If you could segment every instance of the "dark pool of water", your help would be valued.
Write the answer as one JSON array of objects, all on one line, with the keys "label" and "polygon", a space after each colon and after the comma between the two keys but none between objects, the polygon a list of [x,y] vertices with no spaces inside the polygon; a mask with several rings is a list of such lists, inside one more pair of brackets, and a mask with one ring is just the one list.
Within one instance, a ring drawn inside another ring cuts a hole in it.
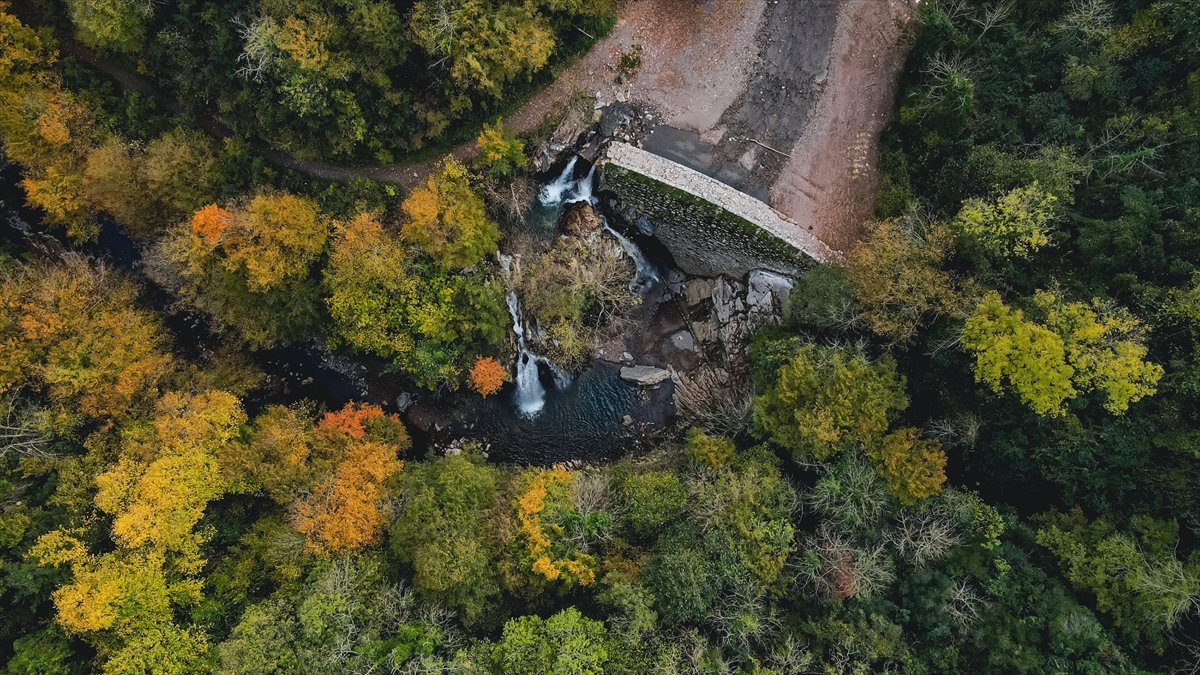
[{"label": "dark pool of water", "polygon": [[665,383],[658,390],[642,392],[620,378],[618,364],[599,361],[593,364],[564,389],[558,390],[549,377],[544,377],[547,391],[545,408],[536,416],[528,419],[515,409],[511,386],[491,398],[471,400],[464,412],[463,421],[447,431],[448,436],[474,439],[484,444],[489,457],[496,461],[543,465],[574,460],[601,460],[621,455],[637,447],[651,430],[660,428],[670,413],[670,383]]}]

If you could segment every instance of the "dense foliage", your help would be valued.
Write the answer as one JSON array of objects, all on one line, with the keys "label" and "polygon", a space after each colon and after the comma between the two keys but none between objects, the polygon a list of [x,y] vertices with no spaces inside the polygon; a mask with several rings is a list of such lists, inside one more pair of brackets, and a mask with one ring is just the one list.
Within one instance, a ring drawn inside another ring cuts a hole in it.
[{"label": "dense foliage", "polygon": [[[405,422],[374,404],[268,399],[242,351],[313,340],[381,360],[417,387],[477,398],[502,392],[510,375],[505,283],[516,289],[562,363],[582,360],[588,340],[632,296],[630,264],[582,213],[575,231],[502,266],[494,255],[505,218],[486,190],[505,184],[514,196],[527,163],[524,142],[496,123],[482,130],[475,167],[448,158],[409,194],[358,182],[331,185],[266,168],[248,149],[251,136],[303,154],[387,158],[414,150],[501,108],[607,10],[605,4],[563,0],[147,2],[68,0],[30,13],[43,29],[0,10],[0,130],[6,158],[20,166],[26,203],[77,242],[124,231],[142,257],[126,271],[86,255],[0,246],[0,654],[6,673],[854,673],[877,672],[1091,673],[1194,672],[1200,665],[1200,33],[1200,6],[1191,0],[1018,0],[993,4],[924,0],[917,11],[895,118],[886,132],[876,218],[842,267],[818,266],[799,277],[784,325],[760,331],[748,351],[746,401],[660,438],[639,456],[583,467],[495,464],[472,442],[425,454]],[[195,120],[146,109],[57,56],[55,34],[131,62],[187,103],[206,102],[239,135],[217,142]],[[216,332],[211,345],[187,345],[169,329],[181,315]],[[743,390],[729,378],[714,385],[729,402]]]}]

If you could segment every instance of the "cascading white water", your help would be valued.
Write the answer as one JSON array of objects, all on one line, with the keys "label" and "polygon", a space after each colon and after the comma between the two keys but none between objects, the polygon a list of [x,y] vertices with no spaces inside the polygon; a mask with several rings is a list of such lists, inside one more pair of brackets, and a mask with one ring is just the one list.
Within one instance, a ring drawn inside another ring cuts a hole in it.
[{"label": "cascading white water", "polygon": [[620,244],[627,254],[635,262],[635,275],[632,284],[639,287],[644,288],[660,279],[657,269],[650,261],[636,244],[610,226],[605,218],[600,216],[604,231],[614,237]]},{"label": "cascading white water", "polygon": [[514,400],[519,411],[526,417],[534,417],[543,410],[545,403],[545,390],[540,381],[538,366],[539,359],[527,347],[518,299],[515,291],[509,291],[507,298],[507,305],[513,321],[513,328],[517,337],[518,355],[517,360],[516,389]]},{"label": "cascading white water", "polygon": [[[572,382],[572,375],[548,359],[536,354],[529,349],[519,300],[515,291],[510,290],[507,296],[507,304],[517,338],[518,355],[516,369],[514,401],[519,412],[527,418],[536,417],[545,407],[546,391],[540,379],[539,364],[545,364],[552,374],[557,389],[566,389]],[[586,176],[578,180],[573,177],[579,157],[572,157],[556,179],[542,188],[538,198],[543,206],[555,208],[571,203],[584,202],[596,205],[598,201],[594,194],[595,164],[591,166]],[[636,271],[633,283],[642,288],[659,279],[657,270],[636,244],[612,228],[603,216],[598,214],[603,225],[603,230],[615,238],[635,264]],[[512,256],[500,254],[500,263],[507,280],[511,276]]]},{"label": "cascading white water", "polygon": [[555,206],[563,203],[564,197],[572,187],[575,182],[573,172],[578,160],[578,156],[573,156],[568,162],[561,174],[553,181],[542,188],[539,197],[542,204],[546,206]]},{"label": "cascading white water", "polygon": [[[656,268],[635,243],[611,227],[603,214],[597,214],[603,225],[603,230],[615,238],[635,264],[634,286],[643,288],[660,279]],[[594,206],[599,202],[594,193],[594,185],[596,165],[592,164],[587,175],[575,183],[574,187],[563,187],[561,193],[567,195],[563,200],[564,204],[587,202]],[[563,175],[569,177],[574,166],[575,158],[572,159]],[[560,176],[553,184],[558,184],[564,176]]]},{"label": "cascading white water", "polygon": [[570,195],[564,202],[567,203],[586,202],[594,206],[598,203],[598,199],[594,195],[594,178],[596,169],[596,165],[593,163],[586,176],[577,183],[574,189],[569,193]]}]

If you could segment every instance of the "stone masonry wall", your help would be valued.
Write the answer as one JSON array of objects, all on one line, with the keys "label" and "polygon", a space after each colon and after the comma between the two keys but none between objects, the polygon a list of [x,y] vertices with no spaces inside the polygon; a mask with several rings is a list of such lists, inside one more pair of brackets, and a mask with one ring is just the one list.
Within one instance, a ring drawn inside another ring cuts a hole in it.
[{"label": "stone masonry wall", "polygon": [[669,250],[680,268],[687,273],[700,276],[728,275],[740,278],[752,269],[767,269],[792,275],[815,262],[839,262],[840,256],[798,225],[787,220],[764,203],[712,178],[627,144],[614,143],[608,149],[602,170],[601,188],[616,195],[627,218],[634,220],[644,216],[654,226],[654,234]]}]

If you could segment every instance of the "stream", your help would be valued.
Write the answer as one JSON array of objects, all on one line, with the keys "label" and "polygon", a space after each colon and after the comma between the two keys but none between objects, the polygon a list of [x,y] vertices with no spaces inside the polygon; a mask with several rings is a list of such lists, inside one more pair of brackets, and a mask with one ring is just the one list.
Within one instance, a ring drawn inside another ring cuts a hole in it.
[{"label": "stream", "polygon": [[[418,407],[405,416],[415,439],[414,455],[424,455],[430,444],[439,445],[460,438],[480,441],[493,460],[525,464],[545,464],[565,461],[601,459],[619,455],[638,445],[639,428],[661,427],[670,421],[670,385],[644,395],[619,377],[620,365],[597,360],[576,377],[529,350],[520,299],[510,290],[507,300],[519,351],[513,380],[497,395],[486,399],[461,393],[438,397],[428,393],[417,394]],[[386,363],[372,357],[328,350],[316,340],[309,344],[299,344],[250,353],[251,361],[267,375],[264,389],[246,397],[245,404],[251,414],[270,404],[309,399],[333,409],[353,400],[371,402],[395,411],[397,396],[405,392],[402,380],[389,372]],[[74,248],[131,272],[143,282],[145,304],[160,311],[174,338],[174,350],[183,357],[196,358],[222,347],[222,340],[209,329],[203,316],[171,310],[172,299],[140,273],[141,257],[136,245],[112,222],[104,221],[98,243]],[[553,228],[567,205],[584,200],[596,207],[605,232],[616,239],[635,264],[636,273],[630,283],[644,292],[660,282],[661,274],[657,265],[636,243],[610,226],[594,193],[595,166],[579,177],[579,158],[572,156],[557,176],[543,186],[528,218]],[[0,168],[0,238],[50,259],[72,249],[41,229],[39,214],[24,207],[18,169],[11,165]]]},{"label": "stream", "polygon": [[[517,292],[510,290],[506,298],[518,349],[513,380],[499,395],[486,399],[469,401],[465,424],[452,429],[462,437],[481,441],[492,459],[542,464],[579,459],[597,459],[617,455],[636,445],[641,424],[660,425],[666,423],[670,387],[663,387],[647,396],[639,396],[637,389],[620,378],[620,365],[596,360],[576,378],[548,359],[533,352],[527,343],[530,332]],[[606,234],[615,238],[636,265],[631,286],[645,291],[660,280],[658,268],[635,243],[610,226],[594,193],[595,165],[579,177],[578,157],[572,157],[554,179],[544,185],[530,211],[535,223],[556,225],[567,205],[584,201],[596,208]],[[514,262],[511,256],[500,254],[501,266],[507,278]]]}]

